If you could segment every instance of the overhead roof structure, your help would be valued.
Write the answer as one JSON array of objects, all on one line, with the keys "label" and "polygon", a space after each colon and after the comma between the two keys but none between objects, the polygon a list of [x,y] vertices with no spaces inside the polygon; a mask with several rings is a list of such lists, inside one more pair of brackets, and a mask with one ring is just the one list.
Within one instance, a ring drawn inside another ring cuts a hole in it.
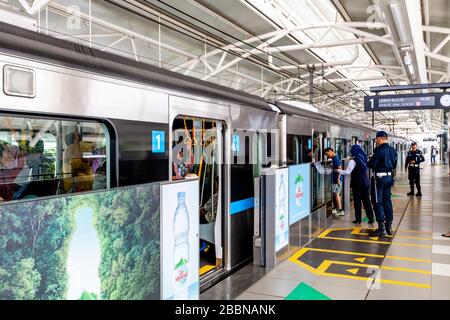
[{"label": "overhead roof structure", "polygon": [[[10,0],[0,3],[3,21],[30,27],[35,24],[37,32],[85,44],[157,66],[277,101],[295,100],[310,102],[318,109],[333,113],[354,122],[372,124],[371,114],[363,112],[363,97],[370,93],[369,88],[375,86],[438,82],[448,82],[450,78],[450,0],[204,0],[21,0]],[[426,133],[439,133],[442,128],[442,110],[375,113],[375,126],[387,129],[393,124],[397,133],[403,134]]]}]

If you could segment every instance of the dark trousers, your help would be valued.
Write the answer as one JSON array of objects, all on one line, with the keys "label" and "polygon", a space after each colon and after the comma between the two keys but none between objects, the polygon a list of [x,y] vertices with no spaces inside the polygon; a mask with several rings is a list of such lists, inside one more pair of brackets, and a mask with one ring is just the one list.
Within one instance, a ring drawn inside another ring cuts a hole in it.
[{"label": "dark trousers", "polygon": [[389,176],[384,176],[386,177],[376,178],[376,183],[374,183],[374,179],[372,179],[372,183],[371,198],[377,222],[380,223],[385,223],[383,222],[391,223],[393,220],[393,207],[391,197],[391,189],[394,183],[393,177]]},{"label": "dark trousers", "polygon": [[364,209],[369,220],[369,221],[373,221],[374,220],[374,216],[370,199],[369,191],[369,187],[353,187],[352,189],[354,202],[355,214],[355,220],[360,221],[361,221],[362,215],[362,204],[364,207]]},{"label": "dark trousers", "polygon": [[414,188],[414,186],[415,184],[419,192],[421,190],[420,181],[420,168],[418,167],[409,167],[408,170],[408,176],[410,187],[413,192]]}]

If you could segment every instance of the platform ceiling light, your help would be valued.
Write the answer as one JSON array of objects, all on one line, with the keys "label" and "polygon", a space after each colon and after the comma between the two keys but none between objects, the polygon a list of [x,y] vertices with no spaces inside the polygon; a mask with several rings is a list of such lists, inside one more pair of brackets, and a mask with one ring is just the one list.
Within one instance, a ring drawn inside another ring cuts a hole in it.
[{"label": "platform ceiling light", "polygon": [[412,65],[412,58],[409,52],[406,52],[404,56],[404,64],[407,65]]},{"label": "platform ceiling light", "polygon": [[272,110],[273,111],[279,113],[281,113],[281,110],[275,105],[271,103],[269,103],[269,105]]},{"label": "platform ceiling light", "polygon": [[409,34],[408,33],[405,26],[405,20],[403,16],[402,9],[399,2],[393,2],[389,4],[394,20],[395,24],[397,28],[397,32],[399,36],[402,47],[411,43]]}]

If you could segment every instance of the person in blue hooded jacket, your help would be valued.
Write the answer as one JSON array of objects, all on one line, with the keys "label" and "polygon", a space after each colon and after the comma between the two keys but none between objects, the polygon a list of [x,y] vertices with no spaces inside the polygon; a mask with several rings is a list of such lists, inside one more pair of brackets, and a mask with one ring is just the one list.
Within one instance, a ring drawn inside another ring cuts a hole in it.
[{"label": "person in blue hooded jacket", "polygon": [[355,220],[352,222],[360,225],[362,216],[362,206],[363,206],[369,221],[368,220],[369,225],[374,223],[374,215],[371,203],[369,190],[370,184],[368,166],[368,157],[364,152],[360,145],[353,145],[351,149],[351,155],[352,157],[346,169],[347,170],[339,170],[342,175],[351,175],[351,186],[353,194],[355,213]]}]

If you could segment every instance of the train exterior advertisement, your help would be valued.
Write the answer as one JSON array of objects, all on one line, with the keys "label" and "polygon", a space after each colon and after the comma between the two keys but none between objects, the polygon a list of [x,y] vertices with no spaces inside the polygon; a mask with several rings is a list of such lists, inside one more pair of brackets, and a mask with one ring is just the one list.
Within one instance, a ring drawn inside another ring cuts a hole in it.
[{"label": "train exterior advertisement", "polygon": [[299,221],[310,214],[311,210],[310,183],[310,176],[311,172],[310,168],[310,164],[303,164],[299,165],[289,166],[289,226]]},{"label": "train exterior advertisement", "polygon": [[161,260],[162,264],[161,269],[161,298],[165,300],[198,300],[199,296],[199,181],[197,179],[161,184]]},{"label": "train exterior advertisement", "polygon": [[0,205],[0,300],[160,300],[160,222],[159,218],[160,200],[160,182],[138,186],[69,196],[56,196],[38,200],[34,199]]},{"label": "train exterior advertisement", "polygon": [[289,241],[289,232],[288,209],[288,199],[289,195],[288,190],[288,177],[289,171],[287,167],[282,169],[276,170],[275,177],[275,206],[276,210],[275,219],[275,251],[277,252],[281,249],[288,245]]}]

